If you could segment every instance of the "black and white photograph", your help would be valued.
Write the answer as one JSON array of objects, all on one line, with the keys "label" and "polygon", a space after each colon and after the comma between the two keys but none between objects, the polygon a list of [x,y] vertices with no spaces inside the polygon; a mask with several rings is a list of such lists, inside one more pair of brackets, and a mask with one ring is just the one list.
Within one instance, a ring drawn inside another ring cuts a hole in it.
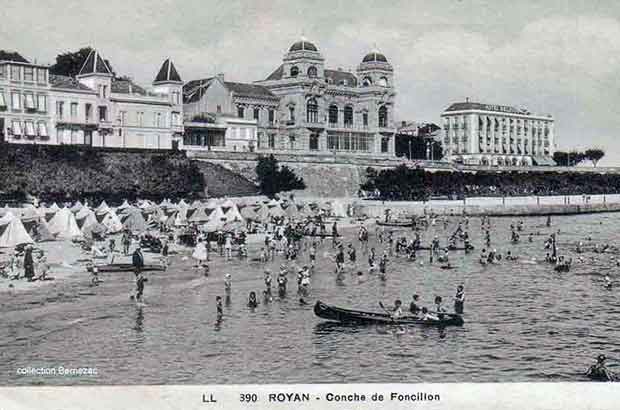
[{"label": "black and white photograph", "polygon": [[[2,388],[261,385],[458,384],[578,383],[595,389],[620,379],[620,5],[616,1],[492,1],[470,0],[404,1],[276,0],[236,1],[0,0],[0,393],[16,408],[34,408]],[[391,400],[420,405],[441,400],[429,390]],[[306,400],[300,396],[257,396],[260,405]],[[332,394],[315,399],[343,404],[371,400]]]}]

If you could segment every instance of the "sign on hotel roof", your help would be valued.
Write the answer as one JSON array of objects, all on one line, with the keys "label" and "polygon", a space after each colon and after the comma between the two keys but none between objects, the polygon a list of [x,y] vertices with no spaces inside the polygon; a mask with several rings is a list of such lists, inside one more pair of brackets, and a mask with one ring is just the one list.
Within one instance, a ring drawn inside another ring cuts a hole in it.
[{"label": "sign on hotel roof", "polygon": [[508,106],[499,105],[485,104],[473,102],[458,102],[451,105],[445,110],[446,112],[455,111],[475,110],[490,111],[518,114],[530,114],[530,112],[524,109],[518,109],[514,107]]}]

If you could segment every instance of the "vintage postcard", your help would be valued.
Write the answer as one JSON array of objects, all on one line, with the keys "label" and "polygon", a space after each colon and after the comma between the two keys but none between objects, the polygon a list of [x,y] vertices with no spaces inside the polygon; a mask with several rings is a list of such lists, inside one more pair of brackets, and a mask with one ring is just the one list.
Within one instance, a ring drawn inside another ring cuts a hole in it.
[{"label": "vintage postcard", "polygon": [[620,380],[620,146],[619,142],[620,5],[615,2],[438,0],[434,1],[194,1],[0,0],[0,339],[0,410],[36,408],[90,409],[143,408],[364,408],[495,409],[616,408],[620,394],[614,383]]}]

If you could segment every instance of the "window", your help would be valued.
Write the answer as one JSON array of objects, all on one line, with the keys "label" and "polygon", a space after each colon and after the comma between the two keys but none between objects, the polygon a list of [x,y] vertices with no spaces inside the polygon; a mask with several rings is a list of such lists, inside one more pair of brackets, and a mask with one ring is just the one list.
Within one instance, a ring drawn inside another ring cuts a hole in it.
[{"label": "window", "polygon": [[24,81],[33,82],[34,80],[34,68],[32,67],[24,67]]},{"label": "window", "polygon": [[21,109],[21,97],[19,93],[18,92],[14,92],[11,94],[12,102],[12,109],[17,110]]},{"label": "window", "polygon": [[70,105],[70,114],[73,119],[77,118],[78,114],[78,103],[74,102],[73,101]]},{"label": "window", "polygon": [[4,108],[3,109],[7,107],[5,96],[5,94],[4,93],[0,91],[0,108]]},{"label": "window", "polygon": [[366,112],[364,112],[362,116],[363,120],[363,126],[366,127],[368,126],[368,113]]},{"label": "window", "polygon": [[4,65],[0,65],[0,78],[2,78],[6,77],[7,73],[6,67],[8,66]]},{"label": "window", "polygon": [[142,112],[138,112],[136,113],[137,119],[137,125],[140,127],[144,126],[143,125],[143,121],[144,113]]},{"label": "window", "polygon": [[38,125],[38,133],[40,137],[48,137],[47,126],[45,122],[39,122]]},{"label": "window", "polygon": [[317,76],[317,69],[315,66],[311,66],[310,68],[309,66],[307,73],[308,77],[312,78],[316,78]]},{"label": "window", "polygon": [[180,124],[180,113],[176,112],[173,112],[171,116],[172,126],[179,126]]},{"label": "window", "polygon": [[275,134],[269,134],[268,137],[268,146],[270,149],[274,149],[275,147]]},{"label": "window", "polygon": [[260,112],[259,108],[254,108],[253,111],[253,118],[258,121],[259,120],[259,116]]},{"label": "window", "polygon": [[318,121],[318,105],[316,99],[312,98],[307,101],[307,122],[310,123],[317,123]]},{"label": "window", "polygon": [[347,80],[343,79],[344,80],[339,81],[338,85],[341,86],[346,86],[348,85]]},{"label": "window", "polygon": [[380,107],[378,112],[379,122],[379,127],[387,127],[388,125],[388,111],[386,106],[381,106],[383,107]]},{"label": "window", "polygon": [[27,93],[29,94],[25,94],[25,108],[28,110],[36,110],[34,98],[34,95],[31,93]]},{"label": "window", "polygon": [[237,109],[237,116],[240,118],[244,118],[244,107],[240,106],[238,106]]},{"label": "window", "polygon": [[365,77],[362,82],[362,85],[365,87],[372,85],[372,79],[369,77]]},{"label": "window", "polygon": [[293,66],[290,70],[290,76],[293,77],[297,77],[299,74],[299,68],[297,66]]},{"label": "window", "polygon": [[107,85],[103,85],[103,98],[107,98],[108,94]]},{"label": "window", "polygon": [[34,124],[32,121],[26,121],[25,124],[26,136],[32,137],[36,136]]},{"label": "window", "polygon": [[89,122],[91,120],[92,114],[92,104],[88,103],[86,103],[85,106],[85,118],[86,122]]},{"label": "window", "polygon": [[289,122],[294,122],[295,120],[295,108],[294,106],[290,106],[289,109]]},{"label": "window", "polygon": [[353,110],[352,106],[346,106],[344,110],[344,126],[348,128],[352,127],[353,125]]},{"label": "window", "polygon": [[178,105],[180,103],[179,100],[179,92],[177,91],[173,91],[171,95],[172,95],[172,103],[176,105]]},{"label": "window", "polygon": [[268,120],[270,124],[274,124],[275,120],[275,113],[273,109],[269,109],[268,114]]},{"label": "window", "polygon": [[216,111],[217,113],[221,113],[222,112],[222,108],[221,105],[217,105]]},{"label": "window", "polygon": [[381,77],[378,81],[379,86],[383,87],[387,87],[388,85],[388,81],[386,77]]},{"label": "window", "polygon": [[39,68],[37,71],[37,75],[38,77],[37,79],[38,83],[45,83],[46,81],[46,70],[44,69]]},{"label": "window", "polygon": [[335,105],[331,105],[329,108],[328,117],[330,125],[334,126],[338,124],[338,107]]},{"label": "window", "polygon": [[39,112],[47,112],[47,100],[46,95],[38,95],[37,98],[37,107]]},{"label": "window", "polygon": [[155,125],[157,128],[161,127],[162,122],[161,121],[162,114],[160,113],[156,113],[155,120]]},{"label": "window", "polygon": [[56,106],[56,114],[58,119],[61,120],[63,119],[64,113],[64,102],[60,101],[57,101]]},{"label": "window", "polygon": [[100,122],[104,122],[107,121],[107,107],[105,106],[99,106],[98,108],[99,116],[99,120]]},{"label": "window", "polygon": [[127,112],[125,111],[120,111],[119,114],[119,125],[123,126],[127,124]]},{"label": "window", "polygon": [[314,133],[310,135],[309,142],[309,149],[312,150],[318,150],[319,148],[319,135],[315,133]]},{"label": "window", "polygon": [[18,81],[21,79],[20,72],[20,67],[18,66],[11,66],[11,80],[15,80]]},{"label": "window", "polygon": [[292,150],[296,149],[296,139],[295,135],[290,135],[289,138],[289,148]]},{"label": "window", "polygon": [[12,121],[12,127],[13,135],[17,136],[21,136],[22,134],[22,130],[21,123],[18,121]]},{"label": "window", "polygon": [[70,136],[71,140],[71,144],[77,144],[79,143],[78,136],[79,138],[78,132],[76,129],[72,129],[71,132]]}]

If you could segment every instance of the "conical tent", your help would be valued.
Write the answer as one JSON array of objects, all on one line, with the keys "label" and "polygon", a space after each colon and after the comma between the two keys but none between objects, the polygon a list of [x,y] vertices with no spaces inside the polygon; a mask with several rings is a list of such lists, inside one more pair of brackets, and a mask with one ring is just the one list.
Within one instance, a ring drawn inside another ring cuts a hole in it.
[{"label": "conical tent", "polygon": [[241,216],[245,219],[257,221],[259,218],[253,206],[244,206],[240,211]]},{"label": "conical tent", "polygon": [[236,205],[233,204],[231,208],[225,213],[225,217],[227,222],[239,221],[243,221],[244,218],[243,218],[238,209]]},{"label": "conical tent", "polygon": [[69,209],[65,208],[59,210],[49,222],[49,228],[51,233],[55,235],[57,239],[70,239],[81,236],[81,232],[79,228],[74,215]]},{"label": "conical tent", "polygon": [[125,210],[131,208],[131,206],[128,202],[127,200],[124,200],[122,204],[118,207],[116,209],[117,213],[119,213],[119,211]]},{"label": "conical tent", "polygon": [[269,208],[270,207],[274,207],[279,206],[279,202],[274,199],[273,199],[267,204]]},{"label": "conical tent", "polygon": [[210,213],[208,209],[203,207],[194,210],[188,218],[187,220],[190,222],[195,223],[199,223],[208,221],[210,219],[209,215]]},{"label": "conical tent", "polygon": [[233,200],[227,199],[221,204],[221,206],[223,209],[227,209],[231,208],[236,205],[231,201]]},{"label": "conical tent", "polygon": [[58,205],[54,202],[50,208],[49,209],[55,212],[61,209]]},{"label": "conical tent", "polygon": [[42,215],[39,209],[33,208],[26,208],[21,211],[20,219],[23,221],[37,220],[41,218],[43,216]]},{"label": "conical tent", "polygon": [[10,212],[8,212],[4,217],[0,218],[0,248],[11,248],[24,243],[33,243],[32,239],[24,227],[21,221]]},{"label": "conical tent", "polygon": [[181,201],[176,205],[180,208],[189,208],[189,206],[182,198]]},{"label": "conical tent", "polygon": [[218,201],[215,199],[210,199],[206,205],[206,208],[209,209],[215,209],[218,205]]},{"label": "conical tent", "polygon": [[202,224],[201,230],[208,233],[215,232],[223,228],[223,227],[225,223],[223,221],[214,219],[209,221],[203,225]]},{"label": "conical tent", "polygon": [[83,204],[78,200],[73,206],[70,210],[71,212],[76,213],[82,209],[83,208]]},{"label": "conical tent", "polygon": [[84,206],[80,211],[76,213],[75,217],[78,224],[79,228],[83,230],[86,227],[93,224],[97,224],[98,222],[97,218],[94,212]]},{"label": "conical tent", "polygon": [[36,222],[36,234],[37,232],[36,238],[37,242],[53,241],[55,238],[51,232],[47,223],[44,218],[42,218]]},{"label": "conical tent", "polygon": [[106,214],[98,218],[99,222],[106,227],[108,233],[115,233],[119,232],[123,230],[123,225],[120,219],[117,215],[113,210],[109,210]]},{"label": "conical tent", "polygon": [[265,205],[262,206],[256,210],[259,220],[264,222],[268,220],[270,216],[269,215],[269,208]]},{"label": "conical tent", "polygon": [[96,212],[98,213],[100,212],[109,210],[109,208],[105,200],[103,200],[100,205],[96,208]]},{"label": "conical tent", "polygon": [[288,207],[285,210],[286,215],[290,218],[295,218],[299,216],[299,212],[296,205],[294,203],[290,203]]},{"label": "conical tent", "polygon": [[96,223],[91,225],[90,225],[83,229],[83,234],[85,238],[92,239],[94,235],[98,235],[103,236],[107,231],[107,227],[100,223]]},{"label": "conical tent", "polygon": [[121,216],[121,221],[126,229],[128,229],[133,232],[143,232],[147,230],[147,225],[145,220],[141,212],[137,210],[132,211],[127,213]]},{"label": "conical tent", "polygon": [[227,218],[226,217],[221,207],[217,206],[219,207],[215,208],[209,216],[209,221],[223,221]]},{"label": "conical tent", "polygon": [[271,207],[268,211],[268,215],[271,217],[282,217],[286,216],[286,214],[283,209],[279,206],[275,206],[277,207]]},{"label": "conical tent", "polygon": [[188,224],[187,214],[188,212],[188,208],[184,207],[180,207],[178,211],[174,216],[174,225],[177,226],[183,226]]}]

